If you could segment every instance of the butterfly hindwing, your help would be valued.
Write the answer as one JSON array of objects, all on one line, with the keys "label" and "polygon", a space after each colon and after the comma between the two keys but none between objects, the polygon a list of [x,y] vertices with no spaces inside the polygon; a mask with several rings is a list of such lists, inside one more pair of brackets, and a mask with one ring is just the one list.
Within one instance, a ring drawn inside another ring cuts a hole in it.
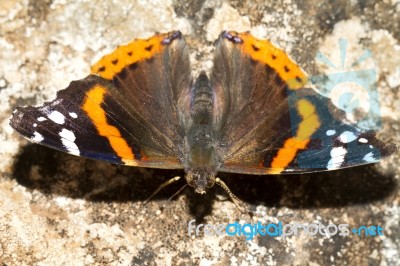
[{"label": "butterfly hindwing", "polygon": [[185,112],[180,111],[187,104],[185,95],[189,92],[191,81],[189,59],[185,43],[179,31],[166,34],[158,34],[146,40],[138,39],[125,46],[120,47],[110,54],[103,57],[92,68],[93,74],[82,80],[72,82],[66,89],[59,91],[55,100],[40,107],[25,107],[16,109],[10,125],[27,138],[53,148],[77,155],[119,163],[148,167],[167,168],[182,168],[179,158],[178,146],[182,138],[179,120],[187,119]]}]

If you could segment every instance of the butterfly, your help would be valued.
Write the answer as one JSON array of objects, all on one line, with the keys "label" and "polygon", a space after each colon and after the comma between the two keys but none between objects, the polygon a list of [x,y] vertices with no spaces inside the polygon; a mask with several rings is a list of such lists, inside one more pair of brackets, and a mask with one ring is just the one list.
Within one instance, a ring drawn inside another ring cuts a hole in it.
[{"label": "butterfly", "polygon": [[344,111],[334,106],[330,99],[307,87],[308,76],[284,51],[268,41],[255,38],[250,33],[222,32],[216,42],[212,69],[209,76],[204,71],[194,80],[192,75],[187,44],[179,30],[166,33],[159,33],[148,39],[136,39],[126,45],[120,46],[92,66],[90,75],[83,79],[71,82],[67,88],[58,92],[55,100],[38,107],[19,107],[14,111],[10,124],[20,134],[32,141],[55,149],[79,156],[132,166],[171,169],[184,169],[186,182],[198,193],[204,193],[218,181],[217,172],[226,172],[262,175],[266,174],[303,173],[337,169],[376,162],[394,152],[397,147],[392,140],[385,142],[376,138],[376,132],[364,130],[346,120]]}]

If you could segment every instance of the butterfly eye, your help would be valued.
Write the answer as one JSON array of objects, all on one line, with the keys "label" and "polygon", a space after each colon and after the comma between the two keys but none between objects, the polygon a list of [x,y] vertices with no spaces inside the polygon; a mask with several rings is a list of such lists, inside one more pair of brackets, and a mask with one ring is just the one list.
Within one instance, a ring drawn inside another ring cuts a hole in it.
[{"label": "butterfly eye", "polygon": [[212,179],[207,179],[207,188],[211,188],[214,184],[215,183],[215,179],[214,178]]},{"label": "butterfly eye", "polygon": [[187,172],[186,179],[189,185],[194,188],[197,193],[204,194],[207,188],[211,188],[214,185],[215,181],[215,173],[212,171],[202,168],[198,169],[195,169],[191,171]]},{"label": "butterfly eye", "polygon": [[195,186],[195,182],[192,172],[188,172],[185,177],[186,180],[189,185],[189,186],[193,187]]}]

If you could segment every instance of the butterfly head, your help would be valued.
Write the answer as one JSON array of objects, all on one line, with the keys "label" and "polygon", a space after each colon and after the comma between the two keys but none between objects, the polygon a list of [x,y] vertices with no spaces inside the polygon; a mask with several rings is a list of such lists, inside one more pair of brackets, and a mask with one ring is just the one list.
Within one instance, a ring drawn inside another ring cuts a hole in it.
[{"label": "butterfly head", "polygon": [[194,188],[196,193],[203,194],[206,192],[206,189],[210,188],[214,185],[216,176],[216,172],[206,168],[199,168],[188,171],[185,178],[190,186]]}]

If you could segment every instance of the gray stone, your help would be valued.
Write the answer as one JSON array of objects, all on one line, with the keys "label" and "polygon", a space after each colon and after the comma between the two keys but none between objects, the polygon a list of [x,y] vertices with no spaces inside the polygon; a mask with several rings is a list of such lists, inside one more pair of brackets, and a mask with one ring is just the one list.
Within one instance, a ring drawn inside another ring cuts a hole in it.
[{"label": "gray stone", "polygon": [[[176,1],[70,1],[55,0],[49,1],[8,0],[0,2],[0,115],[1,130],[0,195],[0,262],[6,265],[260,265],[399,265],[400,258],[399,152],[378,164],[335,171],[297,176],[250,176],[227,174],[220,175],[234,193],[253,209],[254,217],[241,213],[217,185],[205,195],[197,195],[189,187],[171,201],[166,200],[183,185],[184,181],[166,188],[145,205],[144,200],[164,181],[184,172],[123,167],[71,156],[29,143],[13,132],[8,123],[12,110],[19,105],[35,105],[54,98],[56,91],[65,88],[71,81],[87,76],[91,64],[118,45],[139,37],[148,37],[154,33],[179,29],[184,33],[191,48],[191,57],[194,71],[209,70],[212,64],[213,41],[223,29],[248,30],[260,38],[267,38],[286,50],[311,76],[341,71],[330,68],[315,59],[318,50],[340,67],[339,38],[348,39],[346,62],[352,62],[369,49],[373,55],[357,69],[375,68],[382,120],[381,138],[400,140],[400,89],[400,48],[400,1],[302,1],[298,0],[272,1],[226,1],[194,0],[183,3]],[[188,235],[188,222],[193,219],[198,223],[217,225],[230,222],[295,223],[350,224],[349,228],[374,225],[383,227],[384,236],[302,236],[275,237],[259,236],[248,242],[244,237]]]}]

